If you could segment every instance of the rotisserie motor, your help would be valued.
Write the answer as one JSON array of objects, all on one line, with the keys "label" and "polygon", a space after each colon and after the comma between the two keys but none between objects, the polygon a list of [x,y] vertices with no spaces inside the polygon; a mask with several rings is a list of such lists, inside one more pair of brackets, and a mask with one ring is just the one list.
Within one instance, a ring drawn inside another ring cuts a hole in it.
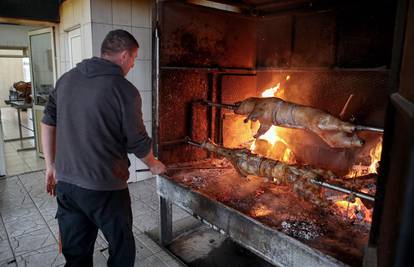
[{"label": "rotisserie motor", "polygon": [[361,147],[365,142],[355,134],[356,126],[348,122],[344,122],[325,112],[315,108],[300,105],[288,102],[276,97],[260,98],[252,97],[237,103],[237,107],[234,112],[241,115],[247,115],[245,122],[249,120],[255,121],[259,121],[260,127],[258,131],[254,137],[257,138],[266,133],[272,125],[281,126],[292,128],[306,129],[316,134],[326,142],[330,147],[339,148]]}]

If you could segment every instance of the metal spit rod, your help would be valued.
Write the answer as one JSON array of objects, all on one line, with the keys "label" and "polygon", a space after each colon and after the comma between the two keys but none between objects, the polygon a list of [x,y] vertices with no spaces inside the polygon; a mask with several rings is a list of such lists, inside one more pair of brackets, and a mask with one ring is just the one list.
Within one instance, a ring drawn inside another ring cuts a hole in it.
[{"label": "metal spit rod", "polygon": [[237,105],[233,104],[227,104],[217,103],[206,100],[205,99],[204,103],[210,106],[221,107],[219,108],[224,108],[232,110],[236,110],[238,107]]},{"label": "metal spit rod", "polygon": [[187,143],[197,147],[202,148],[202,144],[192,140],[191,139],[190,137],[186,136],[184,139]]},{"label": "metal spit rod", "polygon": [[356,129],[354,130],[359,131],[369,131],[383,133],[384,131],[384,129],[380,128],[373,127],[360,125],[356,125]]},{"label": "metal spit rod", "polygon": [[348,194],[351,194],[369,201],[375,202],[375,197],[373,196],[359,191],[351,190],[347,188],[341,186],[335,185],[318,180],[314,179],[311,179],[311,182],[315,184],[323,187],[341,192]]},{"label": "metal spit rod", "polygon": [[[238,105],[234,104],[225,104],[217,103],[206,100],[205,99],[204,103],[210,106],[213,106],[222,108],[226,108],[232,110],[236,110],[238,107]],[[355,131],[369,131],[383,133],[384,131],[384,129],[375,127],[360,125],[356,125]]]},{"label": "metal spit rod", "polygon": [[[205,167],[187,166],[184,166],[180,167],[167,167],[167,171],[187,170],[204,170],[215,169],[213,170],[222,169],[231,169],[228,167]],[[150,169],[146,168],[147,169],[138,169],[134,172],[140,173],[138,172],[150,172]]]},{"label": "metal spit rod", "polygon": [[[352,194],[356,196],[364,199],[370,201],[375,202],[375,197],[371,195],[362,192],[349,189],[338,185],[334,185],[326,182],[314,179],[311,179],[311,182],[317,185],[344,193],[348,194]],[[188,137],[184,138],[187,142],[187,143],[201,148],[201,144],[192,140]]]}]

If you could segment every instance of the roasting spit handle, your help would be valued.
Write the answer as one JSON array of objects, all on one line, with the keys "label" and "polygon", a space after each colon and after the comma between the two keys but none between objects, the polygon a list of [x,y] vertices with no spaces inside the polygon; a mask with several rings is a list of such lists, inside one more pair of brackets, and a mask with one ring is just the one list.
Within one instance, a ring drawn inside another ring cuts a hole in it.
[{"label": "roasting spit handle", "polygon": [[380,128],[373,127],[360,125],[356,125],[356,129],[354,130],[359,131],[370,131],[382,133],[384,132],[384,129]]},{"label": "roasting spit handle", "polygon": [[320,180],[312,179],[311,178],[311,182],[317,185],[341,192],[348,194],[352,194],[363,199],[375,202],[375,197],[371,195],[358,191],[351,190],[347,188],[340,186],[331,184]]},{"label": "roasting spit handle", "polygon": [[230,104],[216,103],[211,101],[205,100],[204,99],[204,103],[209,106],[213,106],[217,107],[224,108],[232,110],[236,110],[238,107],[239,106],[234,104]]},{"label": "roasting spit handle", "polygon": [[191,139],[191,138],[187,136],[186,135],[185,140],[188,144],[198,147],[200,147],[201,149],[202,145],[202,144],[192,140]]},{"label": "roasting spit handle", "polygon": [[141,172],[150,172],[150,169],[138,169],[134,172],[138,172],[136,173]]}]

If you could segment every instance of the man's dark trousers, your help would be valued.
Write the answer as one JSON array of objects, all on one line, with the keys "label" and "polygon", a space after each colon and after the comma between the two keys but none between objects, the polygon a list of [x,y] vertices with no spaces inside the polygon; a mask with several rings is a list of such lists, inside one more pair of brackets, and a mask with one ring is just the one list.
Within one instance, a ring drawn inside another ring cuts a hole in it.
[{"label": "man's dark trousers", "polygon": [[66,261],[66,267],[79,266],[93,266],[93,260],[94,244],[97,237],[98,227],[102,231],[109,244],[109,253],[108,266],[117,266],[121,267],[134,266],[135,256],[135,243],[132,228],[132,216],[130,195],[128,189],[112,191],[97,191],[84,189],[68,183],[58,182],[56,189],[58,206],[57,215],[62,245],[62,251]]}]

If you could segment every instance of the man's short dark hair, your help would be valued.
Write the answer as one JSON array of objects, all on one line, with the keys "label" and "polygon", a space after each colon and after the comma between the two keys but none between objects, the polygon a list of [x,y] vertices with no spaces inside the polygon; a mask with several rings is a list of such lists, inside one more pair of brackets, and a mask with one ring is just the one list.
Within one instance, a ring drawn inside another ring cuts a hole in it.
[{"label": "man's short dark hair", "polygon": [[102,43],[101,48],[101,55],[109,55],[121,52],[126,50],[130,52],[131,52],[135,49],[140,47],[136,39],[128,32],[124,30],[118,29],[117,30],[113,30],[108,33]]}]

